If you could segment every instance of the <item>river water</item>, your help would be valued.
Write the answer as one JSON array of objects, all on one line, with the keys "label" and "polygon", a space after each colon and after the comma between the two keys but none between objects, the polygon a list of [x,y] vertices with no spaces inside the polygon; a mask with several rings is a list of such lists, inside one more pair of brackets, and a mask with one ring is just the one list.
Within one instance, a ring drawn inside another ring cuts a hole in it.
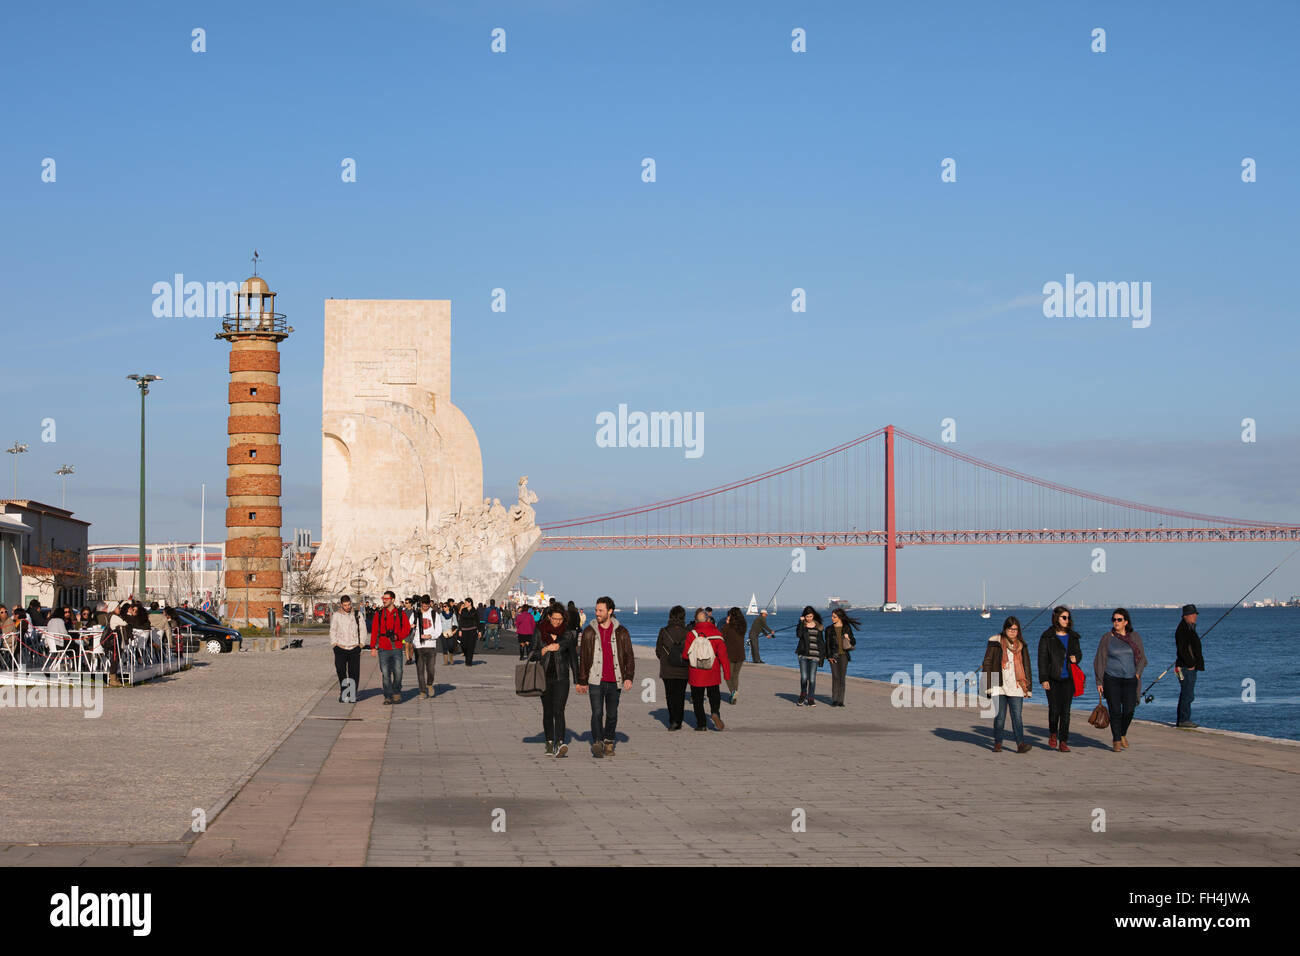
[{"label": "river water", "polygon": [[[1192,719],[1202,726],[1300,740],[1300,667],[1290,647],[1300,634],[1300,607],[1238,608],[1202,640],[1206,670],[1198,676]],[[1037,681],[1037,640],[1048,621],[1048,612],[1041,613],[1031,626],[1027,624],[1041,609],[996,609],[989,620],[982,620],[976,611],[908,611],[886,614],[871,610],[850,610],[862,625],[849,668],[850,675],[887,681],[900,671],[912,677],[918,664],[922,672],[969,672],[980,667],[988,637],[998,631],[1006,615],[1015,613],[1026,626]],[[1129,609],[1134,626],[1142,637],[1149,662],[1142,683],[1143,689],[1174,661],[1174,631],[1180,619],[1180,609]],[[1109,627],[1111,609],[1075,609],[1074,624],[1082,639],[1087,689],[1074,703],[1076,709],[1090,711],[1098,702],[1091,663],[1100,637]],[[762,640],[763,662],[791,667],[792,693],[797,693],[794,626],[801,608],[790,607],[768,616],[776,638]],[[1137,718],[1174,723],[1180,683],[1172,670],[1150,691],[1155,701],[1139,704]],[[667,607],[641,607],[638,615],[621,608],[616,615],[629,629],[635,643],[654,646],[659,629],[667,620]],[[1227,608],[1200,605],[1199,629],[1203,635]],[[829,666],[823,666],[818,679],[818,697],[830,696]],[[1033,697],[1035,703],[1046,703],[1040,687]],[[830,613],[819,608],[828,622]]]}]

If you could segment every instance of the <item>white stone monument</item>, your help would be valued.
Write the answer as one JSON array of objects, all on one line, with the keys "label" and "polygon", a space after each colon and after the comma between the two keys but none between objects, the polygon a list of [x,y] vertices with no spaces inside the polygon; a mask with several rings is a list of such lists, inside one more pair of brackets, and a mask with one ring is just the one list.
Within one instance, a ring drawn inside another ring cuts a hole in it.
[{"label": "white stone monument", "polygon": [[353,580],[365,580],[364,594],[374,597],[390,588],[400,596],[428,593],[436,600],[469,596],[480,602],[502,597],[541,540],[531,505],[539,499],[520,477],[518,500],[508,511],[499,500],[482,498],[482,464],[477,437],[467,418],[451,401],[450,300],[370,300],[330,299],[325,302],[323,395],[322,544],[312,564],[322,570],[324,586],[336,595],[356,591]]}]

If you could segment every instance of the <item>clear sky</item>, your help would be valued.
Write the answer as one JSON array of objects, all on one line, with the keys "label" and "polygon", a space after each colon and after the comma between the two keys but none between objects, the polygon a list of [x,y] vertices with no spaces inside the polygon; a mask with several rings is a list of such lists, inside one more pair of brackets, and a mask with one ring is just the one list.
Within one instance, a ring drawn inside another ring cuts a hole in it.
[{"label": "clear sky", "polygon": [[[208,538],[222,533],[227,345],[212,338],[216,319],[154,317],[154,282],[240,280],[254,250],[296,333],[282,346],[285,527],[320,530],[320,415],[323,303],[327,297],[451,299],[453,396],[480,436],[487,493],[511,501],[517,476],[529,474],[543,522],[687,493],[801,458],[890,422],[936,441],[943,417],[958,420],[958,450],[1090,491],[1172,507],[1300,524],[1296,305],[1297,7],[1295,3],[601,3],[576,0],[452,4],[382,0],[360,4],[184,3],[6,5],[0,34],[3,323],[7,345],[0,441],[32,444],[19,463],[19,496],[58,501],[58,465],[75,464],[67,501],[101,542],[135,537],[138,398],[127,372],[163,374],[149,399],[150,540],[197,539],[200,485],[206,481]],[[790,563],[783,551],[538,555],[526,573],[584,602],[607,590],[622,601],[764,600]],[[899,569],[902,601],[977,601],[983,577],[994,600],[1045,600],[1087,571],[1087,547],[908,548]],[[1113,548],[1108,573],[1075,592],[1086,601],[1233,600],[1290,549],[1280,545]],[[595,416],[618,407],[704,413],[705,450],[597,448]],[[1151,282],[1151,320],[1045,318],[1042,286],[1069,273],[1081,280]],[[880,550],[825,552],[783,588],[782,600],[880,600]],[[1300,558],[1262,592],[1300,592]],[[791,312],[793,288],[806,289],[807,312]],[[507,312],[492,312],[492,289],[506,289]],[[1245,417],[1257,421],[1257,442],[1240,441]],[[493,28],[506,30],[506,53],[491,52]],[[793,29],[806,30],[807,53],[791,51]],[[940,181],[943,159],[956,160],[956,182]],[[356,160],[356,182],[341,181],[343,159]],[[1256,161],[1257,182],[1241,181],[1245,157]],[[45,418],[56,420],[56,442],[40,441]],[[206,30],[206,53],[192,52],[194,28]],[[656,182],[642,182],[643,158],[655,159]],[[1092,52],[1096,27],[1105,29],[1106,52]]]}]

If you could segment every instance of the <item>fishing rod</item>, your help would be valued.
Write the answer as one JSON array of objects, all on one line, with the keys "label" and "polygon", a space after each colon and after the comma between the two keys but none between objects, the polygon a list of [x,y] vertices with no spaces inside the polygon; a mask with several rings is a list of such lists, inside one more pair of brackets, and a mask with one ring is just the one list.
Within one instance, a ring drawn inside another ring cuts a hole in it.
[{"label": "fishing rod", "polygon": [[777,587],[764,605],[764,609],[768,608],[772,603],[775,597],[788,578],[794,566],[792,561],[791,565]]},{"label": "fishing rod", "polygon": [[1027,623],[1021,629],[1022,636],[1027,632],[1030,625],[1041,616],[1043,612],[1057,606],[1057,602],[1067,594],[1076,588],[1086,580],[1093,575],[1091,571],[1068,588],[1054,598]]},{"label": "fishing rod", "polygon": [[[1299,546],[1285,557],[1276,565],[1235,603],[1224,612],[1205,633],[1199,636],[1202,640],[1257,589],[1298,552],[1300,552]],[[1154,696],[1148,694],[1152,687],[1167,675],[1170,669],[1177,666],[1177,662],[1164,670],[1160,675],[1147,686],[1142,693],[1142,698],[1145,703],[1149,703],[1154,700]]]}]

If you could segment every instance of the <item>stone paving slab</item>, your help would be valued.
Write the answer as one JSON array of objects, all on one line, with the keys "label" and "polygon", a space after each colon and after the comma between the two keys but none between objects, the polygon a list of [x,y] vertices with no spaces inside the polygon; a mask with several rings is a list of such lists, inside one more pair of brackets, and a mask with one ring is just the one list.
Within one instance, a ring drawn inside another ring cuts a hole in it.
[{"label": "stone paving slab", "polygon": [[[328,666],[324,693],[316,670],[302,686],[316,689],[271,752],[238,780],[232,797],[192,844],[176,841],[0,846],[0,865],[156,865],[185,864],[288,865],[865,865],[1294,865],[1300,861],[1300,813],[1292,799],[1300,778],[1300,749],[1291,742],[1176,729],[1135,721],[1128,753],[1111,753],[1108,732],[1097,732],[1076,713],[1069,755],[1046,751],[1045,707],[1026,705],[1026,729],[1036,748],[1027,755],[990,753],[991,723],[974,708],[895,708],[888,684],[850,678],[847,708],[822,705],[797,709],[795,670],[770,664],[745,667],[740,704],[723,704],[726,732],[694,733],[688,704],[687,729],[667,733],[662,683],[654,680],[654,701],[643,701],[640,682],[621,699],[617,757],[595,760],[589,755],[589,699],[571,692],[568,708],[570,756],[560,761],[543,755],[539,701],[513,695],[514,653],[484,655],[472,669],[438,664],[438,696],[428,702],[415,697],[408,671],[404,703],[382,707],[373,658],[363,657],[361,701],[340,705]],[[641,678],[658,672],[648,648],[636,648]],[[1105,811],[1105,832],[1092,830],[1099,809]]]},{"label": "stone paving slab", "polygon": [[15,858],[12,846],[32,843],[131,846],[174,842],[192,838],[193,809],[216,810],[247,769],[271,748],[306,703],[315,701],[334,671],[328,641],[318,641],[303,648],[263,654],[199,655],[193,669],[133,687],[102,689],[102,716],[87,720],[82,709],[0,707],[0,756],[4,769],[4,800],[0,802],[0,863]]},{"label": "stone paving slab", "polygon": [[[390,724],[367,862],[380,865],[623,864],[968,864],[1247,865],[1300,863],[1300,814],[1291,799],[1300,780],[1300,748],[1261,739],[1246,740],[1135,721],[1127,753],[1111,753],[1108,731],[1098,732],[1075,714],[1069,755],[1046,750],[1046,707],[1026,705],[1026,728],[1037,748],[1027,755],[990,753],[991,725],[975,708],[894,708],[888,684],[850,678],[847,708],[827,707],[828,675],[822,671],[822,706],[793,707],[799,679],[792,668],[747,664],[738,705],[722,704],[726,732],[695,733],[688,703],[687,729],[667,733],[662,683],[656,682],[656,703],[642,702],[639,684],[621,698],[617,757],[591,759],[588,698],[569,695],[570,756],[559,761],[543,756],[539,701],[513,696],[511,662],[490,660],[442,698],[396,712]],[[640,676],[658,673],[648,648],[638,648]],[[806,815],[806,832],[791,832],[797,808]],[[1106,832],[1092,832],[1097,809],[1105,811]],[[496,810],[504,810],[505,832],[491,828]],[[459,667],[452,667],[448,679],[458,685]]]}]

